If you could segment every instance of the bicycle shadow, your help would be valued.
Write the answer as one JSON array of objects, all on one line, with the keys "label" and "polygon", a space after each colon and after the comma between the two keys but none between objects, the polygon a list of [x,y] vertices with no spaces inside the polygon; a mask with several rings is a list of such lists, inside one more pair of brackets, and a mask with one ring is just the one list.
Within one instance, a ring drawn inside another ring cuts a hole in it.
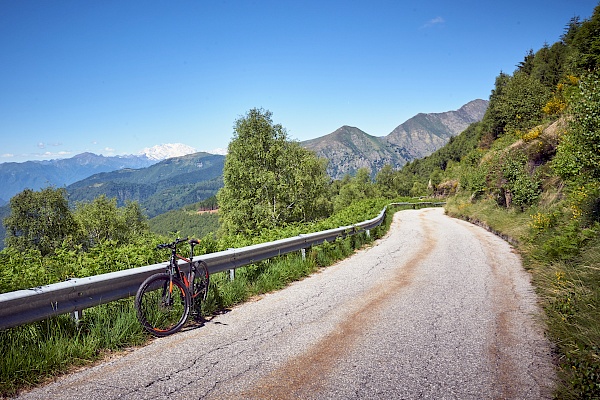
[{"label": "bicycle shadow", "polygon": [[230,309],[223,309],[218,311],[213,312],[211,315],[202,317],[197,319],[195,318],[188,321],[181,331],[187,331],[197,329],[202,327],[209,323],[220,325],[228,325],[219,321],[212,321],[220,315],[228,313],[232,310]]}]

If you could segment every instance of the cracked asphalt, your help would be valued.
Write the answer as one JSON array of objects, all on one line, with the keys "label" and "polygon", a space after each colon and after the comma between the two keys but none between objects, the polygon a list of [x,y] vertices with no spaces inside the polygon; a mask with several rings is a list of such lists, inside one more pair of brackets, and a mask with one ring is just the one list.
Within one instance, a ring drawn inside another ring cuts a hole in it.
[{"label": "cracked asphalt", "polygon": [[350,258],[277,292],[265,295],[213,318],[201,327],[184,331],[58,379],[54,382],[21,395],[20,399],[291,399],[540,399],[551,398],[555,374],[551,346],[544,336],[543,318],[527,273],[523,270],[519,257],[506,242],[479,227],[445,216],[442,208],[398,211],[388,235]]}]

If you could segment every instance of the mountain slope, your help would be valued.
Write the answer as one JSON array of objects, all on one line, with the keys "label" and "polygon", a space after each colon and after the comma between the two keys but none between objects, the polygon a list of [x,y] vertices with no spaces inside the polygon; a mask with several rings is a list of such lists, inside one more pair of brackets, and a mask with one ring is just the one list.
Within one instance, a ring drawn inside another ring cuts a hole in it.
[{"label": "mountain slope", "polygon": [[441,113],[418,114],[397,127],[388,135],[384,137],[371,136],[357,128],[345,126],[328,135],[300,143],[302,146],[315,152],[318,156],[329,159],[328,174],[335,179],[340,179],[346,174],[353,174],[360,168],[368,168],[374,176],[385,164],[390,164],[396,168],[401,167],[409,161],[426,156],[445,145],[451,137],[456,136],[474,122],[481,120],[487,108],[488,102],[484,100],[474,100],[463,106],[458,110]]},{"label": "mountain slope", "polygon": [[386,164],[399,164],[399,160],[408,161],[400,154],[395,152],[395,148],[380,138],[370,135],[355,127],[343,126],[331,134],[321,137],[300,143],[304,147],[315,152],[320,157],[329,159],[328,173],[331,177],[340,178],[347,174],[354,175],[359,168],[367,168],[372,171],[376,171],[382,168]]},{"label": "mountain slope", "polygon": [[116,198],[119,205],[123,205],[128,201],[137,201],[146,209],[147,215],[151,217],[175,208],[180,208],[187,204],[198,202],[214,195],[222,185],[222,174],[225,157],[221,155],[215,155],[201,152],[179,157],[171,158],[157,163],[149,167],[140,169],[126,169],[96,174],[68,186],[69,201],[90,201],[99,196],[104,195],[110,198]]},{"label": "mountain slope", "polygon": [[397,127],[385,138],[391,144],[406,149],[413,158],[420,158],[430,154],[447,143],[450,137],[457,135],[466,129],[469,125],[482,119],[487,109],[488,101],[478,99],[470,102],[460,108],[459,110],[440,113],[418,114]]}]

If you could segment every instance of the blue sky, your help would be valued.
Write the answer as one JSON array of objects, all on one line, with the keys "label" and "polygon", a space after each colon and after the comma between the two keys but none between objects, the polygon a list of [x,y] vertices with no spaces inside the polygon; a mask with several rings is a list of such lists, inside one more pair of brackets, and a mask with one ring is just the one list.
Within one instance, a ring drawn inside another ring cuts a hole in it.
[{"label": "blue sky", "polygon": [[234,121],[255,106],[272,111],[274,122],[284,125],[291,139],[305,140],[329,134],[343,125],[355,126],[372,135],[382,137],[418,112],[442,112],[457,109],[473,99],[488,98],[499,71],[511,73],[527,52],[558,41],[571,17],[589,18],[598,2],[590,0],[450,1],[383,1],[281,1],[132,1],[0,0],[0,162],[64,158],[86,151],[104,155],[133,154],[147,147],[165,143],[183,143],[200,150],[226,148],[232,137]]}]

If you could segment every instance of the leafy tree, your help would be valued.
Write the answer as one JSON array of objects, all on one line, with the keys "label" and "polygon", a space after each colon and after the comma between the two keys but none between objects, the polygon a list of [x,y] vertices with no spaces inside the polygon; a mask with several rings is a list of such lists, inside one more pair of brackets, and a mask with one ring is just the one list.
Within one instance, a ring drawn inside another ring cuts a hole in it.
[{"label": "leafy tree", "polygon": [[306,221],[325,216],[330,212],[330,203],[326,196],[329,179],[326,174],[324,162],[318,160],[313,153],[301,147],[298,143],[289,141],[285,129],[279,124],[274,124],[271,118],[271,112],[260,109],[253,109],[235,122],[234,139],[230,142],[223,172],[224,187],[218,192],[220,215],[223,230],[231,234],[250,232],[291,222]]},{"label": "leafy tree", "polygon": [[585,77],[580,81],[580,92],[571,108],[571,117],[568,131],[561,138],[553,164],[556,172],[564,179],[575,180],[589,180],[600,179],[600,73],[596,72]]},{"label": "leafy tree", "polygon": [[378,191],[383,197],[391,199],[399,195],[398,175],[393,169],[391,165],[387,164],[377,173],[375,178],[376,186]]},{"label": "leafy tree", "polygon": [[74,215],[75,219],[82,230],[88,245],[94,246],[103,242],[112,241],[123,244],[134,235],[138,235],[148,231],[148,229],[145,216],[137,202],[128,202],[124,207],[118,208],[116,198],[109,199],[105,195],[101,195],[90,202],[85,203],[83,202],[77,203]]},{"label": "leafy tree", "polygon": [[417,181],[413,182],[413,186],[410,191],[410,195],[414,197],[426,196],[428,194],[427,185],[421,182]]},{"label": "leafy tree", "polygon": [[377,193],[376,187],[371,180],[370,175],[370,170],[366,168],[360,168],[354,177],[349,176],[344,180],[344,184],[340,187],[338,195],[334,199],[334,211],[336,212],[348,206],[354,202],[376,197]]},{"label": "leafy tree", "polygon": [[507,130],[512,131],[529,127],[538,123],[542,120],[543,114],[542,109],[551,98],[551,91],[536,78],[523,72],[518,71],[511,77],[502,75],[497,78],[496,85],[496,91],[491,94],[489,108],[484,118],[484,123],[495,139]]},{"label": "leafy tree", "polygon": [[10,202],[11,214],[3,221],[7,231],[5,242],[7,247],[22,251],[34,249],[39,251],[43,255],[49,254],[61,246],[64,240],[76,234],[77,230],[77,224],[69,208],[65,190],[49,187],[37,192],[27,189],[11,198]]}]

